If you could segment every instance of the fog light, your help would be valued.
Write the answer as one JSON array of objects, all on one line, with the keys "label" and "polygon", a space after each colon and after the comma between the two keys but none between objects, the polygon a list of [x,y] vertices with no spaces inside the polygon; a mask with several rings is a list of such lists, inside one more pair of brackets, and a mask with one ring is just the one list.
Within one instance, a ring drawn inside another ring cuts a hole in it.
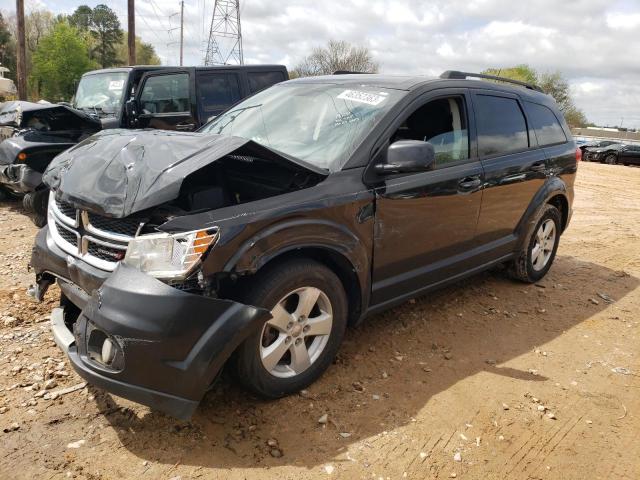
[{"label": "fog light", "polygon": [[111,364],[115,356],[116,352],[116,348],[111,339],[106,338],[102,345],[101,354],[101,359],[104,364],[107,365]]}]

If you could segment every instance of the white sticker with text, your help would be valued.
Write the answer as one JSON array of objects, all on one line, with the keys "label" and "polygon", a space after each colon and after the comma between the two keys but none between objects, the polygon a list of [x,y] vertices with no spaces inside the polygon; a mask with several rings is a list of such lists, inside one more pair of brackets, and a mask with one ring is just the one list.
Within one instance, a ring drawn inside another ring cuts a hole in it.
[{"label": "white sticker with text", "polygon": [[124,80],[112,80],[114,81],[110,81],[108,86],[108,90],[122,90],[124,85]]},{"label": "white sticker with text", "polygon": [[347,100],[366,104],[375,106],[379,104],[386,99],[384,96],[377,94],[354,90],[346,90],[337,96],[338,100],[339,99]]}]

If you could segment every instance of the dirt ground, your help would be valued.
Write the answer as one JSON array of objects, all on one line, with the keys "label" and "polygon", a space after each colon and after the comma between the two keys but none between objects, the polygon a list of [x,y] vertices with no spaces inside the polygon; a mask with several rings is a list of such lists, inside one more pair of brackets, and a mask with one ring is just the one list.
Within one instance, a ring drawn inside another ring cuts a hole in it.
[{"label": "dirt ground", "polygon": [[452,478],[467,479],[640,479],[640,169],[582,163],[578,175],[574,216],[549,275],[539,285],[516,284],[499,271],[486,273],[379,315],[348,333],[339,357],[322,379],[300,395],[269,402],[251,397],[225,377],[206,398],[191,422],[181,422],[84,385],[55,346],[48,330],[48,315],[58,293],[52,288],[43,304],[30,303],[24,291],[33,278],[26,270],[34,229],[16,204],[0,203],[0,429],[0,478],[159,479],[294,479],[317,478],[394,479]]}]

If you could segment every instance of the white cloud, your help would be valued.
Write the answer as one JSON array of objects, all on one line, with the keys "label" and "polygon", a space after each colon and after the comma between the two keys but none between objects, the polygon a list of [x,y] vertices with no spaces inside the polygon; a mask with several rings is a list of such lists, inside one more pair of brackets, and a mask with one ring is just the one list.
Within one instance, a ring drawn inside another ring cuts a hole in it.
[{"label": "white cloud", "polygon": [[634,30],[640,27],[640,13],[636,14],[628,14],[617,12],[615,13],[611,13],[606,16],[606,23],[610,28],[626,30]]}]

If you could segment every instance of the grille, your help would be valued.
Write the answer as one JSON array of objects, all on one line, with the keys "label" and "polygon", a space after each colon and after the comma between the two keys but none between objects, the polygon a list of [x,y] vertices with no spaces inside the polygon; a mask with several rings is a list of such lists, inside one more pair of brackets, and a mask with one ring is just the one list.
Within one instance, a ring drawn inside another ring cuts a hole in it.
[{"label": "grille", "polygon": [[[52,238],[60,248],[69,254],[82,259],[92,266],[111,272],[124,257],[129,242],[135,234],[140,223],[144,222],[143,218],[138,216],[121,219],[113,219],[82,211],[77,215],[76,209],[70,204],[56,200],[53,191],[50,198],[49,219],[49,227]],[[69,226],[69,220],[73,220],[74,227]],[[56,208],[51,207],[55,201]]]},{"label": "grille", "polygon": [[116,219],[102,216],[91,213],[88,213],[89,222],[91,226],[98,230],[131,237],[136,235],[140,223],[144,223],[145,218],[133,216],[122,219]]},{"label": "grille", "polygon": [[65,202],[59,201],[60,200],[55,200],[56,205],[59,211],[65,216],[69,218],[74,219],[76,218],[76,208],[71,205]]},{"label": "grille", "polygon": [[73,232],[65,228],[66,227],[59,226],[58,228],[58,232],[60,236],[61,237],[68,243],[72,245],[73,247],[78,248],[78,239],[77,235]]},{"label": "grille", "polygon": [[96,243],[88,239],[87,248],[87,254],[107,262],[117,262],[123,259],[126,252],[126,247],[121,248],[117,248],[113,246],[109,246]]},{"label": "grille", "polygon": [[169,281],[168,284],[172,287],[185,292],[196,293],[201,293],[203,290],[198,281],[197,276],[194,275],[187,279],[183,281]]}]

